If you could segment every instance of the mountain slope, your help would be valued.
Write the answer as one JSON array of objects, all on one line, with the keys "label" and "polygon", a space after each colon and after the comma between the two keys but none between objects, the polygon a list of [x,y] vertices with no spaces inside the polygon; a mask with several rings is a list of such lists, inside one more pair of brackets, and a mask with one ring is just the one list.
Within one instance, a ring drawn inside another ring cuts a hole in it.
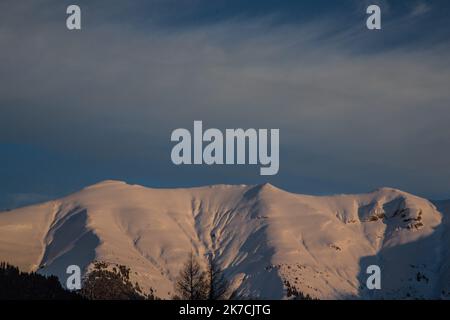
[{"label": "mountain slope", "polygon": [[[58,200],[43,204],[0,213],[0,258],[28,270],[38,270],[44,274],[56,274],[64,283],[66,266],[76,264],[86,270],[95,259],[130,266],[133,272],[132,277],[145,288],[153,287],[159,297],[166,298],[173,294],[173,283],[187,255],[191,250],[204,262],[206,254],[214,254],[240,296],[279,299],[286,298],[286,283],[312,296],[325,299],[344,298],[436,298],[448,293],[450,254],[448,250],[448,225],[436,207],[429,201],[395,189],[383,188],[367,194],[318,197],[288,193],[269,184],[254,186],[231,186],[227,185],[182,189],[152,189],[116,181],[105,181]],[[366,267],[372,264],[378,264],[382,270],[382,289],[373,291],[365,289]]]}]

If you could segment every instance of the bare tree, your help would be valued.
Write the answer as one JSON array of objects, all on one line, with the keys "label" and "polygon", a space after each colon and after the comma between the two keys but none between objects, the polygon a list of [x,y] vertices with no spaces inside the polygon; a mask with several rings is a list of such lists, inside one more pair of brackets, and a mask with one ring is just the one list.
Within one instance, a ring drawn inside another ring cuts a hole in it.
[{"label": "bare tree", "polygon": [[210,255],[208,261],[207,279],[208,293],[208,300],[221,300],[226,299],[229,292],[229,284],[224,276],[223,272],[218,265],[212,255]]},{"label": "bare tree", "polygon": [[183,268],[180,272],[178,279],[176,283],[175,290],[179,298],[185,300],[203,300],[207,299],[208,295],[206,278],[206,274],[202,269],[195,257],[193,253],[191,252]]}]

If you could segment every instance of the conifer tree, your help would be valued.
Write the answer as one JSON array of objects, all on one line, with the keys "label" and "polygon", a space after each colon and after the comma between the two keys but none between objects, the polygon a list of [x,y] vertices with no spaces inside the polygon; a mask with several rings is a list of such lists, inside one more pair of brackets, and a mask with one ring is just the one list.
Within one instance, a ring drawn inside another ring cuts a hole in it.
[{"label": "conifer tree", "polygon": [[179,298],[185,300],[204,300],[208,298],[208,287],[206,279],[206,275],[192,252],[191,252],[180,273],[176,283],[175,290]]}]

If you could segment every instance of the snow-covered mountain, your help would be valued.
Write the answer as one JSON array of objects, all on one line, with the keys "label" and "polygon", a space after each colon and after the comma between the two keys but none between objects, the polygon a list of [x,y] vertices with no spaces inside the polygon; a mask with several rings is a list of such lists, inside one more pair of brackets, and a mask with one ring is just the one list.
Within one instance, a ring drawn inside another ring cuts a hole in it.
[{"label": "snow-covered mountain", "polygon": [[[450,203],[441,202],[434,204],[427,200],[395,189],[383,188],[367,194],[326,196],[311,196],[288,193],[269,184],[253,186],[220,185],[185,189],[153,189],[117,181],[105,181],[58,200],[0,213],[0,258],[28,270],[37,270],[44,274],[56,274],[64,283],[66,266],[76,264],[86,270],[94,260],[127,265],[132,269],[132,277],[144,288],[154,288],[158,297],[167,298],[173,293],[173,282],[191,249],[203,262],[207,254],[214,254],[239,294],[250,297],[279,299],[286,298],[286,282],[300,291],[322,299],[367,298],[438,298],[450,296],[450,228],[445,211],[450,209]],[[366,267],[373,264],[379,265],[382,271],[381,290],[367,290],[366,285]]]}]

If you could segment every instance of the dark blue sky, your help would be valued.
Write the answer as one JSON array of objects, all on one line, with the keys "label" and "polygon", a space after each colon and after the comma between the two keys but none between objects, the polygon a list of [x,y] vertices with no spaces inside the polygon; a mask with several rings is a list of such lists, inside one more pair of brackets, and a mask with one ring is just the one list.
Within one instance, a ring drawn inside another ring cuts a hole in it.
[{"label": "dark blue sky", "polygon": [[[0,3],[0,210],[61,196],[101,180],[114,179],[156,187],[191,186],[217,183],[250,184],[268,181],[290,191],[315,194],[366,192],[381,186],[395,187],[429,198],[450,198],[450,155],[449,146],[450,94],[448,88],[450,77],[450,3],[446,1],[316,1],[161,0],[147,1],[7,1]],[[256,166],[205,167],[174,166],[170,160],[170,133],[178,127],[191,128],[194,120],[203,120],[205,127],[232,128],[280,128],[281,146],[279,175],[272,177],[261,177]],[[65,29],[65,7],[74,2],[82,8],[83,30],[71,33]],[[382,9],[382,31],[368,31],[365,26],[367,4],[379,4]]]}]

